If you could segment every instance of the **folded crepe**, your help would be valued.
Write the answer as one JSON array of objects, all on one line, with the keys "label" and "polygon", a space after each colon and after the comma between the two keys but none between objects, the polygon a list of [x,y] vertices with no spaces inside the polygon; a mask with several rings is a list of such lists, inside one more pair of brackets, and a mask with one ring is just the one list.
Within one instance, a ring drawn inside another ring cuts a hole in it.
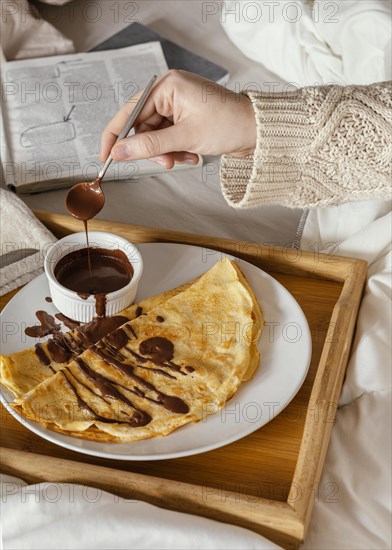
[{"label": "folded crepe", "polygon": [[58,432],[101,442],[128,442],[156,436],[162,436],[187,423],[197,421],[219,409],[235,393],[242,382],[252,377],[259,363],[257,344],[263,324],[262,312],[250,286],[236,264],[226,260],[219,262],[185,290],[162,302],[145,314],[127,322],[81,354],[56,373],[13,402],[12,407],[26,418],[37,421]]},{"label": "folded crepe", "polygon": [[191,283],[187,283],[176,288],[155,296],[146,299],[124,310],[117,315],[106,319],[98,319],[65,333],[56,334],[49,340],[40,344],[36,344],[34,348],[30,348],[7,355],[0,355],[0,383],[18,397],[26,393],[64,367],[89,347],[96,343],[109,333],[129,320],[135,319],[140,315],[149,311],[189,287]]}]

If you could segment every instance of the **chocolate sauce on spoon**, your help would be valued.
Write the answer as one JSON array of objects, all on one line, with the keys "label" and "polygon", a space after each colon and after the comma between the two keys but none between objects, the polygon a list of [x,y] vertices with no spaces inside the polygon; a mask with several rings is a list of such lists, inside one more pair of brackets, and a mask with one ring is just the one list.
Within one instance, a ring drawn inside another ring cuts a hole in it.
[{"label": "chocolate sauce on spoon", "polygon": [[101,187],[101,178],[97,178],[94,182],[82,182],[73,186],[68,193],[66,199],[66,205],[69,212],[78,219],[84,222],[86,228],[87,226],[87,222],[96,216],[102,209],[105,203],[105,197]]}]

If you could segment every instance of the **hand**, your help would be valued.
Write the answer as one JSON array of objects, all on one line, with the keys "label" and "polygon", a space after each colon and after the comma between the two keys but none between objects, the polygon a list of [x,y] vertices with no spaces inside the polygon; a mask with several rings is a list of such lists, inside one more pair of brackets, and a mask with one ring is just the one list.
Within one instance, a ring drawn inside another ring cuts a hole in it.
[{"label": "hand", "polygon": [[159,163],[169,169],[173,167],[176,162],[194,164],[198,162],[198,154],[213,155],[230,154],[236,156],[247,156],[253,152],[256,144],[256,124],[252,103],[245,95],[236,93],[198,76],[184,71],[170,70],[158,80],[138,117],[135,127],[136,134],[120,141],[114,145],[118,135],[141,94],[135,96],[121,108],[103,132],[100,157],[103,163],[111,152],[114,160],[119,161],[149,159]]}]

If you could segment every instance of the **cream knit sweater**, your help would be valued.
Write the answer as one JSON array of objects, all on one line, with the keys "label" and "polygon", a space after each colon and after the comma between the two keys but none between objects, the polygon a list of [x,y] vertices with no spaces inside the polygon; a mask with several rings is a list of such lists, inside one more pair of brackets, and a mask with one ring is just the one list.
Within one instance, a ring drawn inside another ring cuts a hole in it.
[{"label": "cream knit sweater", "polygon": [[293,92],[279,93],[246,93],[253,103],[257,127],[257,145],[253,155],[243,158],[224,155],[221,161],[221,182],[223,194],[230,205],[236,208],[247,208],[270,204],[279,204],[291,207],[328,206],[350,201],[391,198],[392,118],[392,104],[391,81],[365,86],[328,86],[303,88]]}]

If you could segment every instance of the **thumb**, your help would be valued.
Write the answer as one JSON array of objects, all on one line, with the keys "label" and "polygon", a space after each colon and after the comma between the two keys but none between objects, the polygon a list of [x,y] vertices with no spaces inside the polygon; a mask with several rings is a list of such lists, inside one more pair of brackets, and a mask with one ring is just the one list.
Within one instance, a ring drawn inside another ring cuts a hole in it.
[{"label": "thumb", "polygon": [[157,130],[138,133],[122,140],[113,146],[111,153],[114,161],[137,160],[146,159],[172,152],[183,151],[186,147],[183,131],[180,124]]}]

